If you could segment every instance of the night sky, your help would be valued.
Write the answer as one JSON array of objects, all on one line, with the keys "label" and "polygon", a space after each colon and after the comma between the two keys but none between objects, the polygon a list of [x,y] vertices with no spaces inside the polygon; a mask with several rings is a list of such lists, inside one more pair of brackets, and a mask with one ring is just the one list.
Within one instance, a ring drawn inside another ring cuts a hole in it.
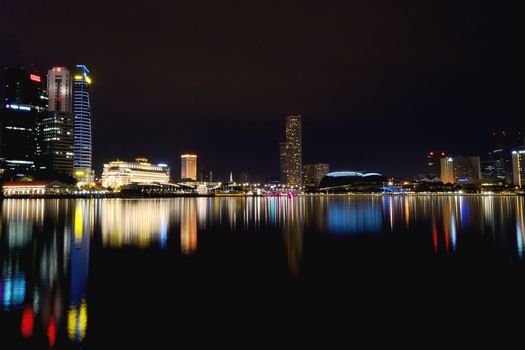
[{"label": "night sky", "polygon": [[525,99],[523,39],[525,1],[394,1],[390,0],[374,1],[203,1],[151,0],[138,3],[127,1],[0,0],[0,66],[33,64],[42,72],[54,65],[86,64],[92,70],[93,84],[94,151],[95,167],[100,176],[102,163],[118,158],[131,159],[138,155],[169,163],[177,175],[180,170],[179,154],[186,152],[197,152],[200,166],[213,170],[215,175],[224,179],[230,171],[247,171],[261,179],[279,174],[278,142],[284,138],[284,117],[289,114],[301,114],[303,118],[303,162],[328,162],[333,170],[365,169],[391,175],[414,175],[424,171],[426,151],[433,148],[464,155],[484,155],[489,148],[489,135],[494,130],[525,130]]}]

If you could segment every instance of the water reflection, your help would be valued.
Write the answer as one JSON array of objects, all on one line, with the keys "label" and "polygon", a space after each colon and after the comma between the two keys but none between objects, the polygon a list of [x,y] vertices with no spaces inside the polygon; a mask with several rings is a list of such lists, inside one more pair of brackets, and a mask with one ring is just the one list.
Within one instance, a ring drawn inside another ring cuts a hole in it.
[{"label": "water reflection", "polygon": [[[489,242],[497,249],[509,254],[515,260],[523,260],[525,241],[525,206],[523,197],[429,196],[321,196],[292,198],[277,197],[263,198],[184,198],[141,200],[44,200],[12,199],[1,201],[0,234],[0,298],[2,319],[14,322],[20,339],[35,339],[52,347],[62,344],[84,343],[89,336],[90,311],[94,306],[88,295],[90,263],[100,258],[100,252],[106,251],[116,255],[120,249],[161,251],[174,256],[185,255],[187,262],[195,261],[195,253],[211,236],[219,240],[232,240],[241,235],[259,230],[261,241],[276,234],[278,244],[275,251],[268,251],[267,257],[287,259],[282,267],[294,279],[300,278],[305,267],[302,263],[308,255],[304,249],[304,243],[321,236],[334,241],[355,241],[358,236],[378,241],[387,236],[402,236],[415,242],[413,247],[429,255],[454,255],[469,254],[466,248],[472,240]],[[240,272],[246,262],[239,263]],[[207,249],[215,249],[212,244]]]}]

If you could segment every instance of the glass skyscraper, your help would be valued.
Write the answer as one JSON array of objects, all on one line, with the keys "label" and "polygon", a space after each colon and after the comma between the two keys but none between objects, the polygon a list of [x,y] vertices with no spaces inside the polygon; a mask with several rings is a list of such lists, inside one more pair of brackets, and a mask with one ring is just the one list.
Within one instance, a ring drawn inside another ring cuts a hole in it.
[{"label": "glass skyscraper", "polygon": [[73,112],[75,116],[74,121],[74,175],[79,182],[87,182],[91,180],[92,174],[92,123],[90,93],[91,78],[89,77],[90,72],[86,66],[78,64],[74,75],[73,106]]}]

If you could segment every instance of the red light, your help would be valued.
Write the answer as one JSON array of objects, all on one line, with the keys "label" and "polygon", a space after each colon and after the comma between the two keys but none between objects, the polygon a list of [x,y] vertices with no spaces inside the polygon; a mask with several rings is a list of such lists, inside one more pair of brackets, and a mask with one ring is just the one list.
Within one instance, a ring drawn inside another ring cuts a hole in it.
[{"label": "red light", "polygon": [[54,316],[51,316],[51,317],[48,324],[47,333],[48,338],[50,347],[52,347],[55,345],[56,339],[56,322]]},{"label": "red light", "polygon": [[22,315],[21,332],[22,336],[25,338],[31,337],[33,333],[34,321],[34,314],[32,309],[30,306],[26,306],[24,310]]},{"label": "red light", "polygon": [[443,152],[442,151],[441,156],[445,156],[445,152]]},{"label": "red light", "polygon": [[434,152],[430,152],[430,156],[433,156],[434,154]]},{"label": "red light", "polygon": [[57,67],[57,71],[60,72],[61,70],[60,66],[58,69]]},{"label": "red light", "polygon": [[41,77],[37,75],[31,74],[30,75],[30,80],[37,82],[41,82]]}]

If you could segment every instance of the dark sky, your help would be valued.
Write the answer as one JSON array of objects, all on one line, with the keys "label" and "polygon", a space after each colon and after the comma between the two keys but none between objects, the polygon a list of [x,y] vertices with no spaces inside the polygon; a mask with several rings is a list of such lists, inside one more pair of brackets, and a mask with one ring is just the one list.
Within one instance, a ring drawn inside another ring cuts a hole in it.
[{"label": "dark sky", "polygon": [[224,179],[230,171],[247,171],[262,178],[279,174],[278,143],[284,136],[284,116],[294,113],[303,115],[303,162],[329,162],[333,169],[366,169],[392,175],[409,175],[424,171],[425,152],[432,147],[457,154],[483,154],[487,151],[490,132],[499,129],[525,129],[524,38],[524,1],[394,1],[390,0],[292,1],[171,1],[150,0],[135,4],[129,1],[0,0],[0,66],[34,63],[42,71],[53,65],[86,64],[93,72],[94,153],[96,169],[100,172],[102,163],[117,158],[125,159],[143,155],[154,161],[167,161],[179,173],[179,155],[184,152],[197,152],[200,166],[205,166]]}]

